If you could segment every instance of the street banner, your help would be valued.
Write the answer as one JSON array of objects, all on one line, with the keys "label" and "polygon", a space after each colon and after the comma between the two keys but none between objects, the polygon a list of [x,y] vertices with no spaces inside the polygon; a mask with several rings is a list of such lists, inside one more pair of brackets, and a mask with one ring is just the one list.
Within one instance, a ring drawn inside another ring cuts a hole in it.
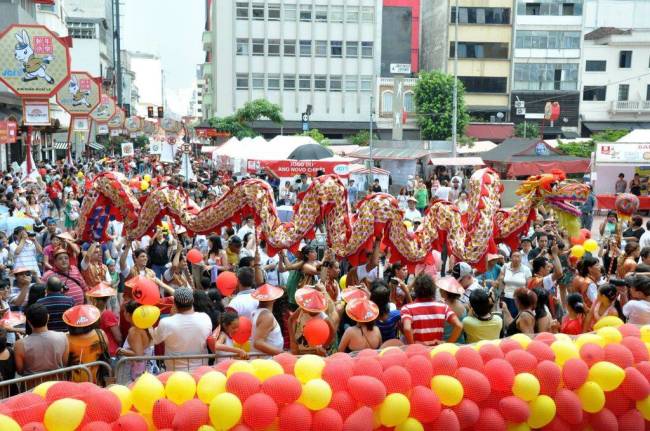
[{"label": "street banner", "polygon": [[133,143],[129,142],[126,142],[121,144],[121,149],[123,158],[124,157],[132,157],[134,154],[134,150]]},{"label": "street banner", "polygon": [[97,106],[100,102],[101,94],[101,90],[97,78],[93,78],[87,72],[71,72],[71,76],[66,85],[62,87],[56,94],[57,103],[72,116],[88,116]]},{"label": "street banner", "polygon": [[100,135],[108,135],[109,133],[109,129],[108,124],[104,123],[100,124],[97,124],[97,134]]},{"label": "street banner", "polygon": [[[123,127],[125,119],[125,113],[123,109],[119,107],[116,107],[115,115],[109,120],[108,125],[110,129],[120,129]],[[119,136],[119,131],[118,134]]]},{"label": "street banner", "polygon": [[0,144],[15,143],[17,138],[17,123],[14,121],[1,120],[0,123]]},{"label": "street banner", "polygon": [[138,132],[140,132],[143,128],[143,120],[141,117],[137,116],[131,116],[126,119],[124,125],[127,131],[131,134]]},{"label": "street banner", "polygon": [[23,120],[24,124],[28,126],[50,126],[50,119],[49,102],[46,100],[32,101],[34,100],[23,100],[23,111],[24,115]]},{"label": "street banner", "polygon": [[159,155],[162,153],[162,142],[160,141],[154,140],[150,140],[149,145],[149,152],[150,154]]},{"label": "street banner", "polygon": [[280,160],[276,161],[262,160],[248,160],[247,168],[249,173],[255,173],[262,169],[270,171],[275,175],[279,177],[291,177],[303,174],[310,176],[315,176],[320,170],[324,174],[336,174],[342,177],[347,177],[349,174],[349,162],[312,160]]},{"label": "street banner", "polygon": [[89,131],[90,127],[89,125],[89,121],[87,117],[75,117],[73,121],[73,127],[72,127],[74,131]]},{"label": "street banner", "polygon": [[90,114],[92,119],[99,123],[105,123],[109,122],[112,117],[116,114],[116,109],[117,107],[114,99],[107,95],[101,94],[100,102],[94,110]]}]

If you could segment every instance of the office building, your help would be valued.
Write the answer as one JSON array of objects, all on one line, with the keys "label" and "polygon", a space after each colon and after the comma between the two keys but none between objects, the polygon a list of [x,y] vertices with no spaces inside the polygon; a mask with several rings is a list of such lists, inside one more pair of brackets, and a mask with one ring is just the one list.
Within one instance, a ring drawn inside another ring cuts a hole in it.
[{"label": "office building", "polygon": [[164,87],[164,76],[161,61],[159,57],[153,54],[128,51],[123,59],[126,59],[126,63],[135,76],[133,81],[138,93],[138,101],[131,108],[132,115],[138,115],[146,118],[148,114],[148,107],[151,105],[156,113],[159,106],[165,108]]}]

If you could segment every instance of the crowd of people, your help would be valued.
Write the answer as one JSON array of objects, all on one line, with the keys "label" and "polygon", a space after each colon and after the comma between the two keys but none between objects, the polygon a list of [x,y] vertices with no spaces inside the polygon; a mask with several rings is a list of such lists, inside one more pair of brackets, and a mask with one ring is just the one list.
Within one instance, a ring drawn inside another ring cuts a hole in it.
[{"label": "crowd of people", "polygon": [[[185,356],[212,352],[244,358],[284,353],[324,355],[408,344],[471,343],[523,333],[560,332],[573,335],[591,331],[597,320],[609,315],[634,324],[650,324],[650,228],[638,214],[626,223],[610,212],[594,233],[600,242],[600,251],[577,258],[570,256],[571,238],[558,225],[551,212],[543,211],[515,250],[500,243],[498,254],[487,254],[487,268],[479,273],[468,264],[434,250],[433,263],[410,266],[405,262],[391,262],[378,236],[364,263],[357,266],[335,256],[322,242],[305,241],[296,256],[285,250],[271,257],[264,241],[258,241],[253,217],[209,235],[189,236],[186,230],[165,217],[153,235],[129,242],[123,235],[123,222],[113,218],[107,224],[108,241],[83,242],[74,235],[80,205],[95,176],[104,170],[120,170],[130,176],[149,175],[151,187],[166,185],[183,187],[200,207],[219,198],[240,180],[226,171],[214,170],[206,159],[195,164],[198,181],[186,182],[174,167],[160,165],[144,156],[134,160],[88,164],[80,168],[39,164],[37,177],[20,180],[18,174],[5,173],[0,185],[1,206],[8,216],[31,221],[0,235],[0,372],[2,380],[100,360],[114,363],[124,357],[138,357],[122,369],[126,380],[136,379],[142,372],[193,368],[219,359],[192,359]],[[463,177],[440,172],[426,181],[414,175],[397,196],[406,221],[416,228],[433,198],[454,201],[461,211],[469,210]],[[142,277],[156,282],[161,296],[161,318],[153,328],[141,329],[132,323],[138,305],[132,291]],[[284,184],[277,179],[261,176],[273,186],[279,204],[294,205],[311,181],[306,175]],[[226,270],[236,273],[236,290],[227,296],[217,288],[217,277]],[[201,262],[190,263],[186,255],[194,248],[202,254]],[[363,193],[350,184],[350,200],[354,203]],[[315,343],[312,331],[315,326],[326,334]],[[164,361],[142,360],[157,353],[169,357]],[[244,341],[237,335],[250,324],[250,336]],[[583,215],[594,210],[589,201],[583,205]],[[103,381],[102,369],[96,367],[94,379]],[[77,382],[88,378],[84,372],[72,375]],[[148,187],[138,187],[135,193],[145,195]]]}]

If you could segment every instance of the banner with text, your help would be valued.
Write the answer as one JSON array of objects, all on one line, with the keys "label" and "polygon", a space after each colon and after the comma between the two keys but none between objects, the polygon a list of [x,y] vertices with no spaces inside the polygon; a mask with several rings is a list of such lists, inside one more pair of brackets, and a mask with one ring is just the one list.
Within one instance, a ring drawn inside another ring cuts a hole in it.
[{"label": "banner with text", "polygon": [[349,173],[349,162],[333,161],[309,160],[280,160],[276,161],[262,160],[248,160],[248,172],[254,173],[260,170],[266,170],[271,172],[278,177],[290,177],[305,174],[308,176],[315,176],[320,170],[324,174],[336,174],[342,177],[348,177]]}]

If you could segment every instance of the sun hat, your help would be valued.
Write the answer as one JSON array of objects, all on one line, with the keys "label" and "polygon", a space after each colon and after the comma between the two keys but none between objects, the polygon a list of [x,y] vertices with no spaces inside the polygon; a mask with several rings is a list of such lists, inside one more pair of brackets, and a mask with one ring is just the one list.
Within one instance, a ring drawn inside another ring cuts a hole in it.
[{"label": "sun hat", "polygon": [[327,310],[327,301],[324,293],[311,287],[303,287],[295,291],[295,300],[298,306],[304,310],[310,312],[321,312]]},{"label": "sun hat", "polygon": [[417,199],[415,197],[411,196],[406,200],[408,201],[412,201],[417,203]]},{"label": "sun hat", "polygon": [[92,305],[88,304],[83,304],[74,306],[65,311],[62,317],[63,321],[69,326],[78,328],[87,327],[97,322],[100,318],[101,313],[99,309]]},{"label": "sun hat", "polygon": [[347,303],[355,299],[368,299],[370,295],[366,290],[351,286],[351,287],[342,290],[341,295],[342,299]]},{"label": "sun hat", "polygon": [[111,287],[103,282],[101,282],[95,286],[89,291],[85,294],[89,297],[101,298],[102,297],[111,297],[117,294],[116,290]]},{"label": "sun hat", "polygon": [[446,276],[441,278],[440,278],[435,281],[436,286],[440,289],[453,294],[457,294],[461,295],[466,291],[455,278],[451,276]]},{"label": "sun hat", "polygon": [[31,273],[31,269],[26,267],[24,267],[20,266],[22,267],[17,267],[12,270],[12,275],[17,275],[23,273]]},{"label": "sun hat", "polygon": [[350,301],[346,306],[345,310],[347,315],[353,320],[360,323],[370,322],[376,319],[379,315],[379,310],[377,305],[371,300],[363,298],[358,298]]},{"label": "sun hat", "polygon": [[503,259],[503,256],[499,254],[495,254],[489,253],[487,255],[487,260],[488,262],[494,260],[499,260]]},{"label": "sun hat", "polygon": [[67,250],[64,248],[61,247],[54,250],[52,254],[54,258],[61,254],[68,254]]},{"label": "sun hat", "polygon": [[284,292],[282,288],[268,284],[263,284],[254,291],[250,296],[254,299],[263,302],[273,301],[283,296]]}]

